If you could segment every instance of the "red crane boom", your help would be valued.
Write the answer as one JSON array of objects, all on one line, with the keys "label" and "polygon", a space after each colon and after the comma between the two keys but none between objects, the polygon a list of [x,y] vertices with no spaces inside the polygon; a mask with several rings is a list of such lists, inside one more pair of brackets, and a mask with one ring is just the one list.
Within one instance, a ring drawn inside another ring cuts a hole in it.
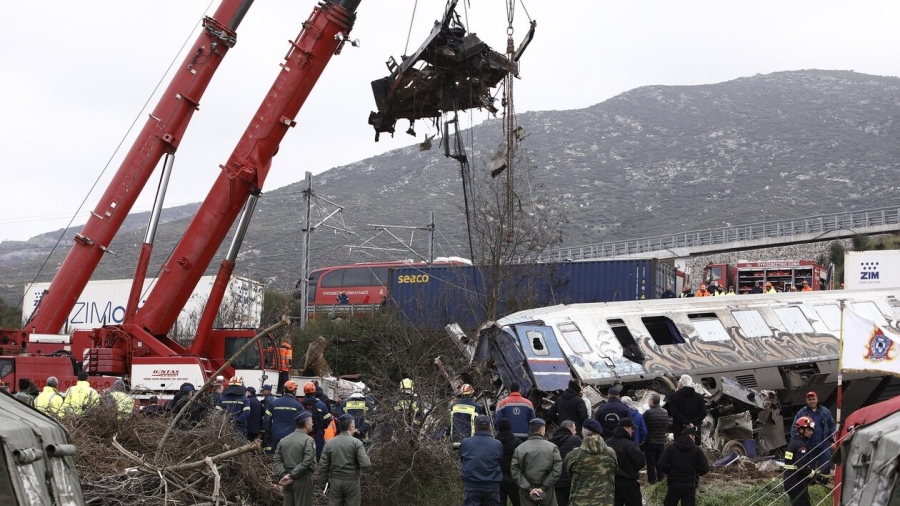
[{"label": "red crane boom", "polygon": [[204,28],[159,101],[81,232],[75,235],[75,243],[54,278],[28,326],[30,332],[51,334],[59,332],[106,251],[163,155],[175,152],[194,113],[198,109],[200,100],[226,53],[236,42],[236,31],[253,0],[224,0],[214,15],[203,20]]},{"label": "red crane boom", "polygon": [[150,335],[164,336],[172,326],[252,192],[261,190],[281,141],[289,128],[295,125],[294,119],[333,54],[339,53],[355,19],[354,12],[360,0],[338,0],[322,3],[314,11],[288,52],[279,75],[226,163],[206,198],[169,259],[164,265],[159,279],[135,319]]},{"label": "red crane boom", "polygon": [[[122,324],[74,332],[71,340],[54,334],[59,331],[115,235],[162,156],[175,152],[190,118],[221,59],[235,40],[234,32],[253,0],[224,0],[214,17],[203,20],[205,29],[155,109],[67,257],[26,330],[0,330],[0,352],[5,355],[13,346],[28,350],[33,356],[0,357],[1,380],[8,381],[27,375],[40,382],[50,374],[59,376],[61,388],[73,384],[75,378],[66,374],[68,362],[89,372],[97,386],[108,386],[115,377],[128,375],[136,390],[172,393],[184,381],[201,384],[230,358],[237,360],[226,373],[251,375],[261,387],[272,370],[259,341],[254,348],[240,348],[256,334],[254,329],[211,329],[253,207],[249,205],[207,304],[194,344],[187,350],[167,335],[248,199],[258,197],[281,141],[332,56],[339,53],[353,25],[360,0],[325,0],[318,5],[293,41],[275,81],[184,235],[165,264],[154,288],[142,307],[131,313],[137,302],[131,294],[128,314]],[[134,283],[141,286],[146,258],[142,253]],[[152,238],[144,246],[148,251]]]}]

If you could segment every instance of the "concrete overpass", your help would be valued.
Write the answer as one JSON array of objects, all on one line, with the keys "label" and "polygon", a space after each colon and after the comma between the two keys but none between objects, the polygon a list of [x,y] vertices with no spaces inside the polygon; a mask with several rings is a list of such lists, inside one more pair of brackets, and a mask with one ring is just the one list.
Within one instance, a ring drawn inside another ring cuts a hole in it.
[{"label": "concrete overpass", "polygon": [[538,255],[530,255],[522,258],[523,263],[540,261],[545,262],[572,261],[609,258],[687,258],[693,256],[831,240],[861,235],[900,232],[900,205],[884,208],[854,211],[812,217],[717,228],[623,241],[617,241],[550,250]]}]

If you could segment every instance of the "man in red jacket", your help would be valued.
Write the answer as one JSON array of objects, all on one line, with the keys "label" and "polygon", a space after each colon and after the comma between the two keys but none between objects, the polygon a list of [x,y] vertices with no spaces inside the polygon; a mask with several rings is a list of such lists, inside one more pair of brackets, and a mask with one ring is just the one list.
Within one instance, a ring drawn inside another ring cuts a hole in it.
[{"label": "man in red jacket", "polygon": [[513,433],[520,439],[524,441],[528,438],[528,428],[530,420],[535,419],[535,413],[532,402],[521,395],[519,383],[512,383],[509,387],[510,395],[501,400],[498,404],[495,417],[495,428],[499,428],[499,422],[504,419],[509,420]]}]

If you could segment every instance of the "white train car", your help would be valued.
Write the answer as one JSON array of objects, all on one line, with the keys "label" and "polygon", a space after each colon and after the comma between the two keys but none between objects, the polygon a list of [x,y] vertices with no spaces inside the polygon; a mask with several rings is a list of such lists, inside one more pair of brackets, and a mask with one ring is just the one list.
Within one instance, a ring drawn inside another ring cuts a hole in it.
[{"label": "white train car", "polygon": [[[816,391],[821,401],[833,407],[836,398],[842,307],[847,307],[885,327],[900,329],[900,289],[854,291],[846,290],[581,304],[552,306],[518,312],[482,327],[474,355],[479,361],[492,361],[504,385],[516,382],[536,400],[548,400],[554,392],[565,389],[572,376],[604,393],[609,386],[620,385],[632,397],[647,389],[666,393],[674,387],[674,379],[686,373],[710,393],[710,412],[722,415],[751,410],[755,416],[752,429],[762,452],[783,446],[782,417],[791,417],[804,403],[805,391]],[[862,406],[897,393],[895,380],[874,372],[846,374],[842,405],[844,415]],[[714,414],[710,433],[714,435],[718,419]]]}]

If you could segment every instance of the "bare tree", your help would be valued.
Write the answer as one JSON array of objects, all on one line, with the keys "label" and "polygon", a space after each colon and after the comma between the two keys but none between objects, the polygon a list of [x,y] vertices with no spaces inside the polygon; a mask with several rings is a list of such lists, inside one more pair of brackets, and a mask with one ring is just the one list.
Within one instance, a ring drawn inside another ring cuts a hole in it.
[{"label": "bare tree", "polygon": [[534,183],[530,174],[539,169],[521,146],[515,154],[516,174],[511,186],[506,178],[492,179],[488,170],[480,171],[474,179],[475,192],[471,224],[474,262],[482,267],[483,277],[482,281],[484,314],[487,319],[495,319],[502,313],[528,306],[536,301],[536,290],[529,290],[529,284],[534,280],[548,275],[548,270],[539,266],[517,266],[519,258],[534,257],[548,249],[558,246],[563,240],[562,232],[569,221],[565,211],[556,207],[540,185]]}]

